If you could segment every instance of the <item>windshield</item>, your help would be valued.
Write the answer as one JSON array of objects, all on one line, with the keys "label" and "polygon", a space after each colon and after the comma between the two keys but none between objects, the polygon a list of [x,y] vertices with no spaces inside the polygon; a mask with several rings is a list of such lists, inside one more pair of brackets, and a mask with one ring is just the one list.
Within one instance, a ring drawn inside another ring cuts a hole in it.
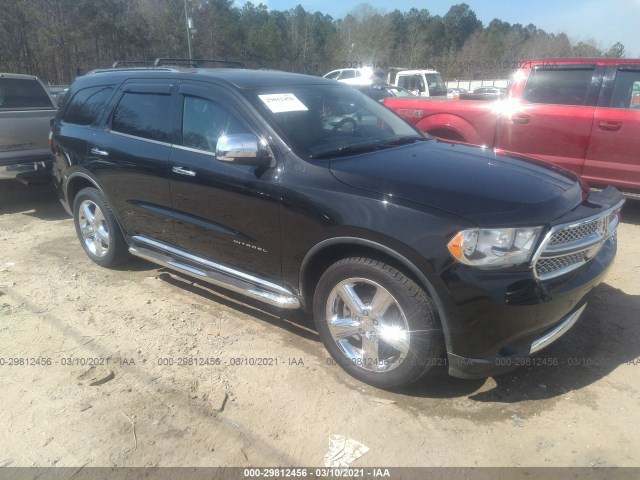
[{"label": "windshield", "polygon": [[358,153],[366,150],[401,144],[407,141],[425,139],[421,133],[378,102],[351,87],[339,85],[292,85],[262,88],[249,91],[248,99],[261,110],[267,118],[279,131],[286,142],[298,155],[317,158]]}]

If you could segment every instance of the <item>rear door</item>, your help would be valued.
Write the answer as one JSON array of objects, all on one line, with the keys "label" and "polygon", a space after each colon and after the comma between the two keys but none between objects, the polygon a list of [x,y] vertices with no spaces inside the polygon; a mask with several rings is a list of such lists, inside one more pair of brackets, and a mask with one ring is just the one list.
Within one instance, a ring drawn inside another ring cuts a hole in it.
[{"label": "rear door", "polygon": [[498,118],[496,146],[505,150],[530,155],[540,159],[554,163],[581,174],[588,146],[603,70],[594,64],[558,65],[536,66],[531,72],[523,91],[519,104],[508,105]]},{"label": "rear door", "polygon": [[611,185],[627,190],[640,191],[640,64],[608,67],[602,92],[595,114],[590,143],[582,176],[591,184],[600,186]]},{"label": "rear door", "polygon": [[113,109],[106,121],[105,127],[94,130],[94,134],[88,141],[86,167],[98,180],[104,191],[109,193],[109,200],[128,235],[139,235],[170,243],[175,241],[168,173],[168,164],[173,136],[173,105],[172,98],[173,82],[166,80],[130,80],[122,86],[111,103]]},{"label": "rear door", "polygon": [[179,133],[170,155],[170,174],[176,230],[176,245],[180,248],[201,257],[277,283],[281,275],[279,200],[279,184],[276,169],[234,164],[217,160],[215,154],[216,142],[221,135],[251,133],[263,136],[260,125],[252,121],[252,114],[241,106],[241,102],[224,88],[198,82],[182,82],[179,88],[177,105],[179,124],[175,127]]}]

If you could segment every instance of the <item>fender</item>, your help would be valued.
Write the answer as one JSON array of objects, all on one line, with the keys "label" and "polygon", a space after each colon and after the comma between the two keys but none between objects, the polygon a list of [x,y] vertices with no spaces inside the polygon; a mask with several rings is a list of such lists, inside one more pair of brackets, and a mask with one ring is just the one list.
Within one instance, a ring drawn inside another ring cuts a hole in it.
[{"label": "fender", "polygon": [[422,271],[415,266],[412,262],[403,255],[392,249],[380,243],[365,239],[356,237],[334,237],[328,239],[322,240],[311,248],[304,257],[300,267],[300,296],[303,300],[306,294],[303,283],[306,270],[314,257],[326,248],[337,245],[356,245],[368,247],[376,250],[387,255],[395,260],[413,274],[419,281],[422,287],[426,289],[436,307],[442,328],[446,347],[449,352],[451,343],[449,323],[443,303],[436,289],[433,284]]},{"label": "fender", "polygon": [[463,138],[465,142],[477,145],[484,143],[479,132],[470,122],[459,116],[447,113],[431,115],[420,120],[415,126],[420,130],[427,133],[431,130],[438,129],[450,130]]}]

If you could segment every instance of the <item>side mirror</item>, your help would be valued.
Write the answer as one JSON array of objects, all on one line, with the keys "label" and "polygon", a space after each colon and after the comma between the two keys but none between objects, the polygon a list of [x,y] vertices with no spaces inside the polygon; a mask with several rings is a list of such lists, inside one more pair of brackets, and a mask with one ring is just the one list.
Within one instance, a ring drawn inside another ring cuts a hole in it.
[{"label": "side mirror", "polygon": [[221,136],[218,140],[216,146],[216,159],[220,161],[229,162],[241,165],[249,165],[266,167],[271,165],[274,159],[267,145],[262,145],[257,136],[253,134],[231,134]]}]

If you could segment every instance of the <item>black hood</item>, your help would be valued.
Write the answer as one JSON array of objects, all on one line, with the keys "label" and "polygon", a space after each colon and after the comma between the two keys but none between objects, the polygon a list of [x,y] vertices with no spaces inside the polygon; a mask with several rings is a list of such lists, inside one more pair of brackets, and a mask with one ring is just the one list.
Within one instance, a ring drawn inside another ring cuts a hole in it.
[{"label": "black hood", "polygon": [[336,178],[345,184],[419,203],[458,215],[482,226],[518,226],[547,224],[579,205],[583,199],[582,187],[576,175],[553,165],[533,159],[516,155],[497,154],[491,149],[482,148],[431,140],[391,149],[334,160],[329,167]]}]

